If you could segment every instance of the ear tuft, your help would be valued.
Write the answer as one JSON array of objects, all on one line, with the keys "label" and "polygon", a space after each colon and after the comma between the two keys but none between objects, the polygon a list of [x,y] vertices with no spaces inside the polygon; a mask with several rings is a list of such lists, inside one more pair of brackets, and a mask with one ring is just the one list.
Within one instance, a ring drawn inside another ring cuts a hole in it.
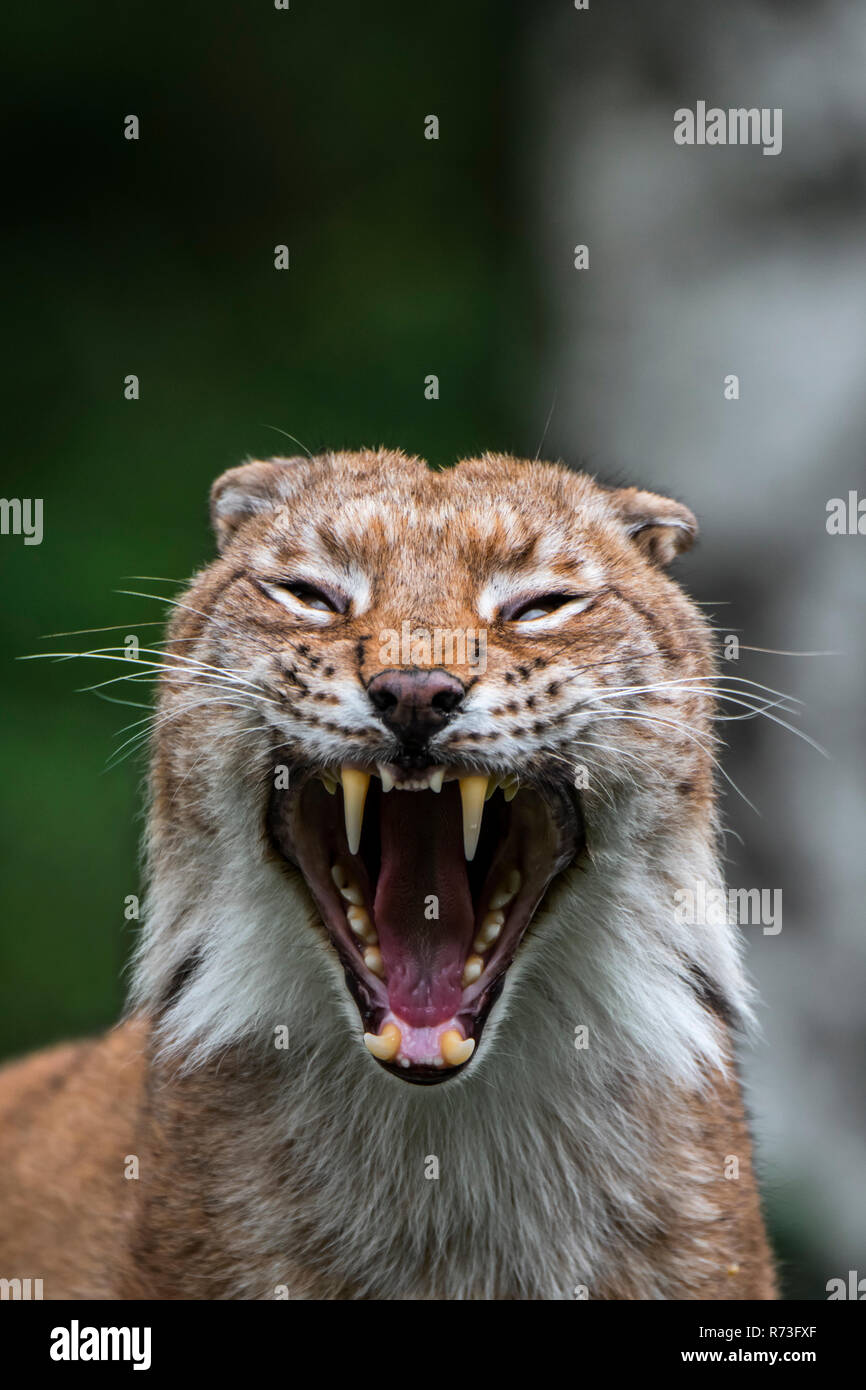
[{"label": "ear tuft", "polygon": [[689,550],[698,534],[698,523],[693,513],[684,505],[672,499],[633,487],[613,490],[608,495],[618,517],[625,527],[627,535],[650,562],[662,567],[667,566],[677,555]]},{"label": "ear tuft", "polygon": [[264,461],[255,461],[227,470],[213,484],[210,495],[210,517],[220,553],[230,545],[239,526],[247,519],[276,508],[286,499],[287,472],[303,462],[300,458],[287,459],[280,458]]}]

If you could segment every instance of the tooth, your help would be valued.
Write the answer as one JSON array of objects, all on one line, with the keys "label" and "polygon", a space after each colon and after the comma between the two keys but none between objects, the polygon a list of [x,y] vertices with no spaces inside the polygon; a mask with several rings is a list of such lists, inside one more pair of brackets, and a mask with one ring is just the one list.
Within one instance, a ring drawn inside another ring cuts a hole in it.
[{"label": "tooth", "polygon": [[430,774],[429,781],[429,787],[433,792],[438,794],[441,790],[445,773],[445,767],[436,769]]},{"label": "tooth", "polygon": [[367,967],[372,973],[380,978],[384,978],[384,969],[382,956],[377,947],[370,945],[364,952],[364,962]]},{"label": "tooth", "polygon": [[328,793],[331,795],[335,795],[337,783],[335,779],[327,773],[321,772],[319,776]]},{"label": "tooth", "polygon": [[471,1038],[465,1040],[457,1029],[450,1029],[443,1033],[440,1039],[440,1048],[442,1057],[446,1065],[456,1067],[466,1062],[473,1053],[475,1046],[475,1040]]},{"label": "tooth", "polygon": [[484,951],[499,937],[505,919],[502,910],[495,910],[487,913],[483,919],[480,931],[474,942],[474,950],[479,951]]},{"label": "tooth", "polygon": [[488,776],[475,774],[459,778],[463,813],[464,849],[466,859],[471,861],[476,851],[480,834],[484,803],[488,782]]},{"label": "tooth", "polygon": [[352,932],[368,945],[377,945],[378,937],[367,912],[363,907],[351,906],[346,913]]},{"label": "tooth", "polygon": [[364,901],[361,890],[351,881],[341,887],[339,891],[344,900],[356,906],[362,906]]},{"label": "tooth", "polygon": [[382,789],[384,793],[388,792],[395,786],[394,778],[387,769],[386,764],[378,763],[377,768],[382,784]]},{"label": "tooth", "polygon": [[341,772],[344,800],[344,811],[346,833],[350,854],[357,855],[360,844],[365,802],[370,780],[370,774],[354,768],[343,766]]},{"label": "tooth", "polygon": [[503,908],[512,901],[519,889],[522,881],[520,872],[514,868],[509,874],[507,879],[494,893],[489,902],[489,909],[498,909]]},{"label": "tooth", "polygon": [[348,884],[348,877],[344,868],[338,864],[334,864],[331,869],[331,877],[337,888],[340,890]]},{"label": "tooth", "polygon": [[467,959],[465,963],[462,979],[462,985],[464,988],[473,983],[479,978],[483,970],[484,963],[482,959],[479,955],[472,954]]},{"label": "tooth", "polygon": [[491,798],[500,784],[498,779],[494,777],[491,777],[485,795],[485,802]]},{"label": "tooth", "polygon": [[368,1032],[363,1035],[364,1042],[370,1052],[379,1060],[390,1062],[396,1057],[402,1042],[400,1030],[394,1023],[388,1023],[378,1036]]},{"label": "tooth", "polygon": [[515,776],[503,784],[503,795],[506,802],[513,800],[516,795],[519,788],[519,779]]}]

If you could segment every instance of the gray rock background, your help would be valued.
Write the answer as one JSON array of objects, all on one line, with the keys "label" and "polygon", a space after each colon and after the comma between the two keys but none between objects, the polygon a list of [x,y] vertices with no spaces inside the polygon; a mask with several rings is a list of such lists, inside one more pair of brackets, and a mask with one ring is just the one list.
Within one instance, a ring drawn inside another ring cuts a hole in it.
[{"label": "gray rock background", "polygon": [[[726,768],[760,815],[733,794],[726,795],[730,884],[783,889],[783,930],[776,937],[747,926],[749,967],[762,995],[762,1041],[743,1058],[768,1203],[789,1296],[822,1297],[827,1278],[866,1268],[866,1224],[863,1080],[866,925],[864,921],[864,600],[866,596],[866,536],[829,536],[825,527],[827,499],[866,488],[866,7],[855,4],[602,5],[585,13],[559,3],[535,12],[520,57],[522,91],[514,117],[523,217],[539,254],[534,269],[545,327],[535,389],[539,430],[553,407],[542,453],[583,462],[605,480],[638,482],[686,499],[701,519],[702,539],[679,573],[719,626],[752,646],[838,655],[785,657],[743,652],[731,670],[802,699],[794,724],[827,748],[829,759],[766,719],[728,724]],[[701,99],[711,106],[783,108],[783,148],[775,158],[754,147],[677,147],[672,113]],[[573,270],[573,246],[589,245],[590,269]],[[740,376],[740,400],[723,398],[726,374]]]}]

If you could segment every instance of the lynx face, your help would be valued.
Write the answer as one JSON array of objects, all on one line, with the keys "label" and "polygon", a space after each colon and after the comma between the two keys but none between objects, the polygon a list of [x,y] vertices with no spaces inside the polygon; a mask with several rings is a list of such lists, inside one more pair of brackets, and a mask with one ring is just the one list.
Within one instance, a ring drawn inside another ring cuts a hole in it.
[{"label": "lynx face", "polygon": [[321,922],[320,949],[338,956],[373,1058],[404,1080],[429,1084],[466,1070],[515,957],[532,948],[538,907],[554,904],[565,880],[582,871],[610,824],[622,820],[642,852],[674,822],[710,814],[708,640],[701,616],[663,572],[663,565],[690,543],[697,526],[685,507],[636,489],[610,491],[563,467],[488,455],[439,473],[399,453],[379,452],[250,463],[219,478],[211,498],[221,558],[196,579],[172,625],[170,646],[179,668],[164,678],[156,778],[156,814],[183,834],[177,806],[187,804],[205,836],[213,810],[189,800],[196,759],[227,758],[253,789],[264,841],[287,874],[301,874]]}]

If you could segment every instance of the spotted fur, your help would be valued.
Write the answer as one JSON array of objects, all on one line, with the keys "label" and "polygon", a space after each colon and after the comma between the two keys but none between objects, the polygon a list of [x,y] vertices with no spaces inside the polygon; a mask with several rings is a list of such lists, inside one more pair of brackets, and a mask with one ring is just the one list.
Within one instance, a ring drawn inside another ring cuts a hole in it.
[{"label": "spotted fur", "polygon": [[[172,669],[164,674],[153,740],[148,899],[128,1022],[97,1047],[86,1101],[79,1101],[76,1122],[102,1129],[109,1155],[86,1192],[101,1214],[94,1237],[82,1211],[69,1218],[63,1259],[35,1209],[58,1188],[74,1206],[75,1163],[30,1149],[50,1123],[53,1096],[44,1095],[42,1132],[26,1119],[1,1125],[30,1156],[16,1179],[16,1224],[2,1261],[55,1272],[47,1297],[109,1289],[109,1297],[268,1298],[768,1298],[774,1296],[730,1034],[751,1017],[735,931],[727,926],[687,927],[675,921],[675,890],[701,879],[720,886],[715,805],[711,635],[701,615],[664,567],[694,539],[695,519],[678,503],[633,489],[609,490],[570,470],[491,454],[437,474],[416,459],[385,451],[273,460],[231,470],[214,484],[212,510],[220,557],[194,578],[169,624]],[[383,729],[365,694],[380,665],[381,633],[411,626],[488,631],[487,670],[453,667],[470,689],[462,711],[440,736],[440,759],[543,780],[573,778],[580,767],[588,854],[555,879],[509,972],[476,1056],[463,1074],[443,1087],[410,1087],[380,1069],[362,1046],[358,1015],[302,878],[272,849],[264,816],[275,767],[365,761],[388,752]],[[532,624],[506,623],[502,606],[524,592],[565,590],[583,595],[581,611]],[[352,601],[347,613],[317,613],[275,599],[267,587],[298,575],[343,593]],[[0,1093],[20,1104],[40,1060],[7,1071]],[[135,1192],[122,1179],[122,1150],[141,1157]],[[125,1051],[129,1087],[103,1084]],[[275,1031],[285,1025],[289,1047],[274,1047]]]}]

